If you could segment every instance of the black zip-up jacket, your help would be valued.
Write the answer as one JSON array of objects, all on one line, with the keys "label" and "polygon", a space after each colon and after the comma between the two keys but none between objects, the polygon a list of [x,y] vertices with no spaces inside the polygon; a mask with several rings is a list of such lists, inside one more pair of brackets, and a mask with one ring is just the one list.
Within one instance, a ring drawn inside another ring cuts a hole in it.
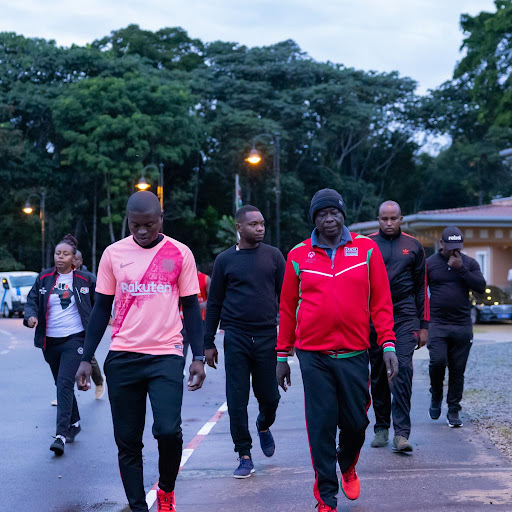
[{"label": "black zip-up jacket", "polygon": [[390,285],[395,323],[412,318],[419,318],[421,329],[428,329],[430,317],[429,299],[427,293],[425,252],[420,242],[415,238],[400,231],[396,236],[389,237],[380,230],[368,236],[378,244],[384,260]]},{"label": "black zip-up jacket", "polygon": [[[24,312],[24,325],[27,325],[28,318],[35,317],[38,319],[34,339],[34,345],[39,348],[46,349],[46,321],[48,310],[48,304],[52,291],[58,280],[58,273],[55,267],[42,271],[38,276],[32,288],[27,297],[27,301]],[[75,270],[73,273],[73,292],[84,330],[86,331],[94,300],[95,286],[94,275],[87,272]]]},{"label": "black zip-up jacket", "polygon": [[430,291],[432,322],[438,324],[446,324],[452,326],[472,326],[470,312],[471,308],[469,296],[470,289],[483,294],[486,287],[486,281],[476,260],[466,255],[461,253],[463,263],[461,268],[457,269],[448,266],[448,259],[439,252],[427,258],[428,280]]}]

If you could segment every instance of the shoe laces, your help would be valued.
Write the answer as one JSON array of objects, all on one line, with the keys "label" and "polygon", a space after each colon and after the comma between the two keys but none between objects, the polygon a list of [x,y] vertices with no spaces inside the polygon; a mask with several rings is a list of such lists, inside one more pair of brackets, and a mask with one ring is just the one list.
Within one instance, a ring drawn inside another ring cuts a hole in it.
[{"label": "shoe laces", "polygon": [[349,482],[357,479],[357,474],[356,470],[354,466],[350,467],[347,471],[343,473],[343,477],[344,481]]},{"label": "shoe laces", "polygon": [[317,504],[318,512],[336,512],[336,509],[331,507],[326,504],[321,504],[319,503]]},{"label": "shoe laces", "polygon": [[252,459],[250,458],[241,457],[239,458],[238,459],[240,463],[240,466],[249,466],[252,461]]},{"label": "shoe laces", "polygon": [[174,492],[165,492],[160,490],[160,492],[157,492],[157,512],[175,512],[175,507]]}]

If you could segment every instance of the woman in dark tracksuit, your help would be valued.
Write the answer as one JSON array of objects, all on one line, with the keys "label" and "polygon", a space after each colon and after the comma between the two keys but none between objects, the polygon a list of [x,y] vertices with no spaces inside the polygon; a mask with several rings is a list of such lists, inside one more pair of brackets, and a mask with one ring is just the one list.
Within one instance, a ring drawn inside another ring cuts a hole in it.
[{"label": "woman in dark tracksuit", "polygon": [[85,334],[92,307],[95,286],[90,274],[74,270],[73,258],[77,250],[77,240],[69,234],[56,246],[54,255],[55,267],[44,270],[40,273],[28,295],[23,324],[30,328],[36,328],[34,342],[35,346],[43,349],[44,358],[51,368],[57,389],[57,415],[56,438],[49,448],[57,455],[63,455],[65,442],[72,442],[81,429],[79,412],[74,392],[74,378],[82,357]]}]

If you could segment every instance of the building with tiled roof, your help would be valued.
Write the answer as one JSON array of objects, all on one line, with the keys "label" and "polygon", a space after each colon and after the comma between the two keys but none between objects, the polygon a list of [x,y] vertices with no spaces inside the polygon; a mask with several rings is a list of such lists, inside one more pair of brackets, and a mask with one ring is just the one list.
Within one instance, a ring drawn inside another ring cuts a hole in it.
[{"label": "building with tiled roof", "polygon": [[[464,252],[477,260],[488,283],[503,287],[509,286],[507,279],[509,269],[512,269],[512,197],[492,200],[491,204],[467,207],[420,211],[415,214],[404,216],[402,227],[404,231],[418,238],[430,254],[438,248],[438,242],[445,227],[449,225],[456,225],[464,232]],[[375,220],[353,224],[349,227],[351,231],[363,234],[369,234],[378,230],[378,222]]]}]

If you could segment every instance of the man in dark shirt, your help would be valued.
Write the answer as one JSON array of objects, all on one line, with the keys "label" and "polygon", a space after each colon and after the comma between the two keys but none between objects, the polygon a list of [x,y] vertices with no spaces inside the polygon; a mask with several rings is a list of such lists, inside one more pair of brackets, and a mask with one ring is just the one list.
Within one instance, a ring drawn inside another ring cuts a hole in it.
[{"label": "man in dark shirt", "polygon": [[[428,335],[429,307],[425,276],[426,270],[424,249],[419,241],[413,237],[402,232],[400,227],[403,218],[399,204],[393,201],[386,201],[380,206],[378,215],[379,231],[368,236],[377,243],[384,259],[389,280],[393,304],[395,343],[396,353],[399,363],[399,370],[390,389],[383,360],[383,350],[377,344],[377,336],[373,328],[370,336],[371,388],[376,421],[374,428],[375,437],[371,444],[372,447],[384,447],[388,441],[391,414],[392,414],[394,431],[393,447],[396,452],[409,452],[414,450],[409,442],[411,427],[410,415],[413,373],[413,356],[415,348],[425,345]],[[391,401],[391,391],[394,397]]]},{"label": "man in dark shirt", "polygon": [[274,422],[280,397],[276,377],[276,352],[278,299],[280,295],[285,266],[284,257],[278,249],[262,243],[265,232],[264,218],[258,208],[247,204],[236,212],[236,227],[240,237],[240,243],[218,255],[214,267],[207,304],[205,328],[205,353],[207,364],[214,369],[219,360],[214,340],[219,320],[225,332],[224,347],[227,401],[231,434],[240,463],[233,476],[237,478],[247,478],[255,471],[251,456],[252,440],[249,432],[247,408],[249,398],[251,374],[253,390],[259,404],[259,415],[256,424],[262,450],[268,458],[276,451],[274,441],[269,429]]},{"label": "man in dark shirt", "polygon": [[449,371],[447,401],[448,407],[447,422],[450,427],[462,427],[462,422],[459,417],[460,403],[463,393],[465,369],[473,338],[469,296],[471,290],[481,293],[485,291],[486,283],[478,264],[474,259],[460,252],[463,247],[463,234],[456,226],[448,226],[443,232],[438,252],[427,259],[427,269],[428,285],[430,290],[431,320],[427,346],[430,354],[431,405],[429,411],[430,417],[436,421],[440,416],[443,393],[443,384],[446,366]]}]

